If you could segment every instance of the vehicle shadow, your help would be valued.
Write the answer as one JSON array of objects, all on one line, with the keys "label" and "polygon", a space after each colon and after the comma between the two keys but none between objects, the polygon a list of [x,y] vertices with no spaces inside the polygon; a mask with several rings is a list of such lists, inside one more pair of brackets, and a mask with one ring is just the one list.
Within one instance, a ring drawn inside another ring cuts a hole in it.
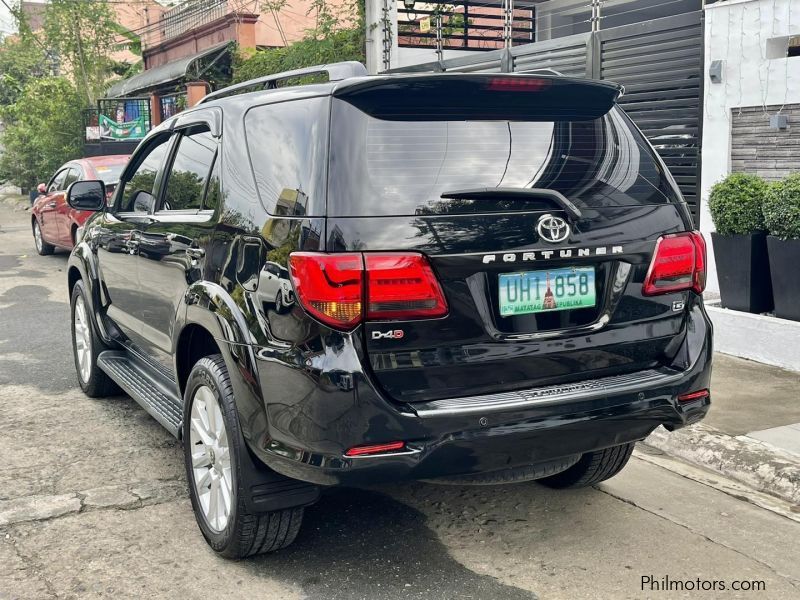
[{"label": "vehicle shadow", "polygon": [[425,525],[426,517],[415,509],[374,490],[344,488],[328,491],[320,503],[307,509],[303,525],[295,543],[286,550],[240,563],[259,574],[300,586],[307,598],[329,600],[367,598],[371,600],[386,598],[528,600],[538,597],[531,592],[503,584],[493,577],[475,573],[453,559],[435,533]]}]

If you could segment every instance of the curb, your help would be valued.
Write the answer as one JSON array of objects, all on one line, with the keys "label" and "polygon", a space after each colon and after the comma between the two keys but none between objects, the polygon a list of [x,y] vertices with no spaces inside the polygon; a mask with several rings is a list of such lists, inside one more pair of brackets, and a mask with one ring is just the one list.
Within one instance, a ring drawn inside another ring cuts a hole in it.
[{"label": "curb", "polygon": [[670,433],[662,427],[657,428],[643,443],[695,465],[709,469],[756,490],[770,494],[795,505],[800,505],[800,459],[769,444],[743,436],[731,436],[703,424],[697,424]]}]

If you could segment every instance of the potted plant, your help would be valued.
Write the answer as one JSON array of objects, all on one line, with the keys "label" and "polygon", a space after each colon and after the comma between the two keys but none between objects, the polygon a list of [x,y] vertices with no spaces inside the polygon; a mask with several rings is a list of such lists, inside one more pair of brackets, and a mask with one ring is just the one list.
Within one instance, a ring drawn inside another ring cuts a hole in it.
[{"label": "potted plant", "polygon": [[733,173],[712,187],[709,200],[709,208],[716,232],[711,234],[719,281],[722,307],[753,313],[767,312],[773,309],[772,289],[766,239],[767,235],[763,211],[763,203],[769,187],[766,181],[756,175],[741,173]]},{"label": "potted plant", "polygon": [[775,302],[775,315],[782,318],[800,321],[800,172],[771,185],[764,206],[765,221],[770,234],[768,238],[769,258]]}]

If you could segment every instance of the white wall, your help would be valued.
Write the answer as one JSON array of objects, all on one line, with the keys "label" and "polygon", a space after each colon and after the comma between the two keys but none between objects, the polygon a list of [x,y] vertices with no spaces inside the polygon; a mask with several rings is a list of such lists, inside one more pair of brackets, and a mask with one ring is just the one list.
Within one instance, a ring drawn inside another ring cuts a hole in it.
[{"label": "white wall", "polygon": [[[767,60],[767,43],[770,38],[800,34],[800,0],[731,0],[706,7],[705,44],[705,84],[701,194],[701,230],[707,234],[714,230],[707,205],[710,187],[730,172],[731,154],[731,109],[739,107],[800,103],[800,57]],[[714,294],[719,290],[713,258],[713,249],[709,237],[708,241],[710,269],[707,289]],[[713,60],[724,60],[722,83],[712,84],[708,75],[708,68]]]},{"label": "white wall", "polygon": [[[403,47],[397,49],[396,67],[400,67],[431,62],[435,62],[437,58],[436,52],[434,48],[407,48]],[[463,50],[443,50],[443,60],[455,58],[462,56],[476,56],[479,54],[475,51]]]}]

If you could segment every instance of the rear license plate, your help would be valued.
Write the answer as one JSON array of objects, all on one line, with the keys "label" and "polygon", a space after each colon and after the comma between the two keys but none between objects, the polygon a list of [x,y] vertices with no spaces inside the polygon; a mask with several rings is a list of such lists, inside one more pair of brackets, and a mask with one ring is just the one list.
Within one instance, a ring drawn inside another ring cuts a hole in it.
[{"label": "rear license plate", "polygon": [[595,267],[576,267],[514,273],[499,275],[499,303],[501,316],[506,316],[594,307],[596,303]]}]

